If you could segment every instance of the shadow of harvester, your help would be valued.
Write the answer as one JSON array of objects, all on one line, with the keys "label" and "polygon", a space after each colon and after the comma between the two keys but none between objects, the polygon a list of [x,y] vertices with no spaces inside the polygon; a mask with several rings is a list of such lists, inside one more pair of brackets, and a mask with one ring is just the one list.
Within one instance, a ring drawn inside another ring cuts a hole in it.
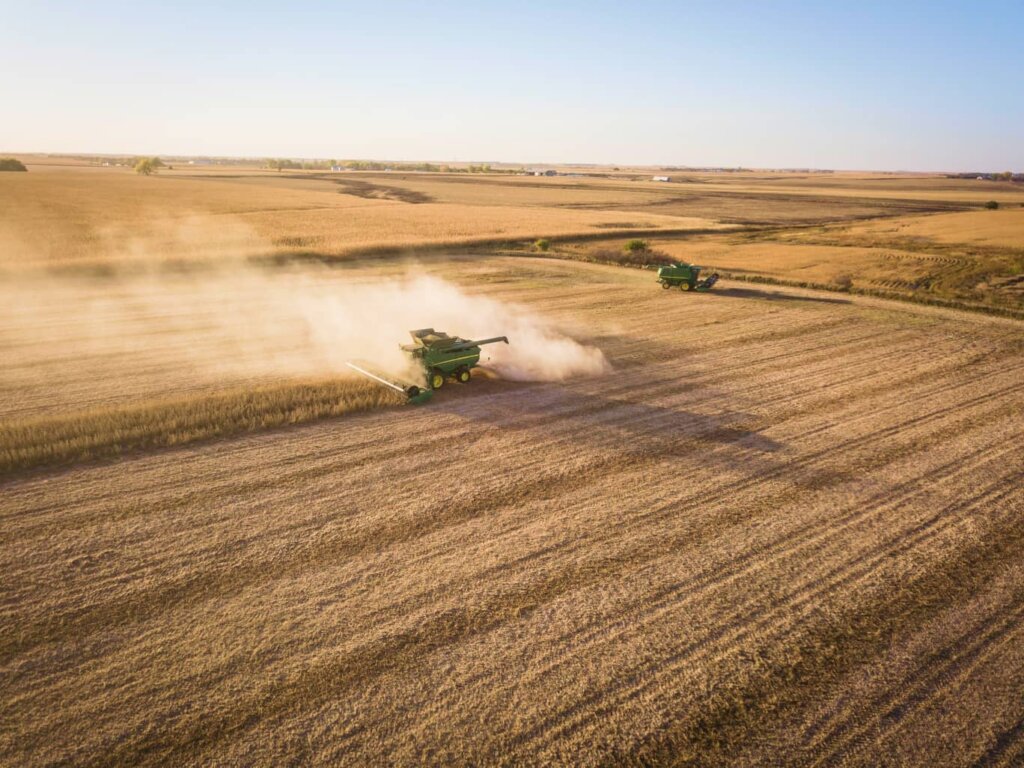
[{"label": "shadow of harvester", "polygon": [[685,465],[709,466],[737,471],[762,470],[779,465],[772,455],[784,450],[785,445],[762,434],[750,426],[756,417],[743,412],[725,411],[715,414],[698,413],[687,409],[614,398],[553,384],[518,385],[514,390],[505,382],[502,387],[487,396],[448,401],[443,405],[446,412],[504,430],[530,431],[538,440],[538,451],[560,442],[574,450],[618,454],[625,463],[634,459],[674,459]]},{"label": "shadow of harvester", "polygon": [[852,304],[851,299],[806,295],[786,292],[779,290],[772,290],[736,287],[720,288],[715,287],[714,295],[727,298],[756,299],[770,301],[787,301],[832,304]]}]

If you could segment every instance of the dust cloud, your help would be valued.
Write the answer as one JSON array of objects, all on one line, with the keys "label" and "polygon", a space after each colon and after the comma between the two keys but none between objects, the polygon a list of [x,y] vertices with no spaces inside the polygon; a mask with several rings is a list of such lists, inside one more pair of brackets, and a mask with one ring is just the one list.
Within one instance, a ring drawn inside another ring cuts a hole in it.
[{"label": "dust cloud", "polygon": [[393,280],[353,283],[325,290],[308,287],[297,308],[314,335],[318,349],[334,348],[343,356],[359,356],[395,374],[405,372],[406,358],[395,342],[409,343],[409,330],[430,327],[472,340],[507,335],[511,344],[496,343],[482,347],[481,362],[503,378],[518,381],[561,381],[572,377],[600,375],[609,369],[609,364],[599,349],[578,342],[527,309],[485,297],[468,294],[458,286],[437,277],[408,274]]},{"label": "dust cloud", "polygon": [[455,284],[413,269],[366,274],[360,270],[319,267],[261,267],[236,263],[182,272],[160,271],[91,278],[50,275],[44,278],[5,281],[0,288],[1,346],[18,357],[20,375],[30,374],[33,361],[45,364],[51,376],[62,359],[74,359],[81,374],[84,363],[100,378],[114,379],[122,371],[134,375],[150,366],[173,367],[203,385],[254,377],[353,376],[345,362],[359,358],[394,376],[422,382],[422,372],[413,368],[398,344],[410,342],[409,330],[430,327],[469,339],[506,335],[512,343],[483,346],[482,363],[502,378],[520,381],[556,381],[604,373],[610,367],[600,349],[580,343],[528,309],[466,292]]}]

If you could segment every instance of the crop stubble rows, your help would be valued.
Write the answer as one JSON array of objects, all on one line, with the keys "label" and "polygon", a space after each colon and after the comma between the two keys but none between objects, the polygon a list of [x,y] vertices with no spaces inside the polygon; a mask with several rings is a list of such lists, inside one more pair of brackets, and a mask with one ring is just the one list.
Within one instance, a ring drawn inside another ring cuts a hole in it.
[{"label": "crop stubble rows", "polygon": [[[1009,549],[991,544],[1020,540],[1023,358],[1012,326],[975,318],[952,330],[877,312],[872,303],[820,303],[802,291],[764,300],[665,294],[626,274],[583,265],[530,264],[529,269],[581,276],[571,289],[516,288],[516,281],[483,283],[480,290],[529,303],[567,322],[584,321],[617,366],[612,377],[553,386],[482,381],[436,399],[432,406],[317,424],[8,484],[4,489],[3,620],[0,671],[6,684],[2,753],[6,758],[117,763],[202,759],[510,763],[727,755],[751,762],[787,754],[794,760],[877,759],[873,704],[889,704],[885,738],[940,750],[951,743],[927,738],[962,715],[914,719],[909,715],[947,694],[931,677],[957,674],[960,687],[1013,655],[1021,620]],[[819,707],[865,662],[884,667],[892,640],[988,664],[930,667],[908,695],[880,682],[848,693],[830,723],[815,725]],[[964,759],[1017,754],[1021,709],[1000,698],[1004,734],[976,732],[955,745]],[[918,609],[922,594],[977,551],[991,552],[987,569],[972,569],[941,610]],[[960,600],[980,629],[932,647],[926,640]],[[783,734],[763,731],[767,711],[807,736],[784,753],[772,751]],[[1009,610],[993,616],[984,596],[998,587]],[[464,281],[480,267],[460,262],[444,269]],[[844,635],[850,627],[877,626],[878,637]],[[495,263],[515,276],[519,262]]]}]

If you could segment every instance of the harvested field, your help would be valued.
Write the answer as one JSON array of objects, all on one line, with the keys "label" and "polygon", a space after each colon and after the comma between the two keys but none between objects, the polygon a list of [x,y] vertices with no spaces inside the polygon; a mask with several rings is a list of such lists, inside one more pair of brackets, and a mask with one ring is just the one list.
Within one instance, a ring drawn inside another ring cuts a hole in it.
[{"label": "harvested field", "polygon": [[347,186],[325,179],[246,174],[195,176],[174,171],[147,178],[116,170],[35,168],[28,174],[4,174],[0,181],[0,270],[34,267],[83,269],[142,268],[163,263],[230,262],[243,258],[306,255],[337,259],[374,252],[535,239],[542,237],[604,236],[619,229],[704,231],[729,227],[698,216],[684,217],[653,212],[626,216],[619,210],[568,210],[560,206],[439,202],[401,186],[345,178]]},{"label": "harvested field", "polygon": [[848,235],[884,238],[910,238],[942,245],[959,244],[963,245],[1015,249],[1024,254],[1024,206],[992,211],[975,211],[926,216],[909,216],[883,221],[862,223],[849,228]]},{"label": "harvested field", "polygon": [[[426,259],[421,268],[489,298],[523,305],[603,351],[615,370],[606,376],[543,384],[486,379],[439,393],[428,407],[384,410],[137,455],[113,465],[88,465],[3,481],[0,580],[0,764],[301,764],[857,764],[1014,765],[1023,760],[1024,547],[1024,350],[1019,322],[852,296],[725,282],[708,295],[658,290],[649,272],[556,260],[478,256]],[[339,279],[400,268],[384,264],[341,272]]]}]

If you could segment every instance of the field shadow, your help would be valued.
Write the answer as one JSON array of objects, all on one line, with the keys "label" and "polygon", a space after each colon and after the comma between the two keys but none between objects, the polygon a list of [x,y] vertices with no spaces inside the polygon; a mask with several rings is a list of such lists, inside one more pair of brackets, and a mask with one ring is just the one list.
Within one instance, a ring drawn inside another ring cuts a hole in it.
[{"label": "field shadow", "polygon": [[770,291],[750,288],[734,287],[716,289],[712,292],[718,296],[729,298],[750,299],[757,299],[771,301],[788,301],[833,304],[853,304],[850,299],[795,294],[777,290]]},{"label": "field shadow", "polygon": [[523,384],[495,380],[473,383],[476,397],[450,399],[438,404],[447,412],[462,418],[502,430],[531,432],[538,435],[538,449],[542,442],[568,442],[580,449],[619,454],[627,463],[632,457],[678,459],[690,465],[697,464],[744,472],[757,472],[778,466],[787,445],[763,434],[753,425],[757,417],[748,413],[726,409],[710,414],[633,400],[604,397],[601,393],[585,392],[555,384]]}]

